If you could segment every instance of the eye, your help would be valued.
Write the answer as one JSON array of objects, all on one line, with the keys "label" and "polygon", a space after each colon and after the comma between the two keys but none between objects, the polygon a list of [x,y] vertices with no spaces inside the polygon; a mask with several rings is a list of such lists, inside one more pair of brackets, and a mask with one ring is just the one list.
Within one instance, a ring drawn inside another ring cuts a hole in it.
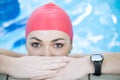
[{"label": "eye", "polygon": [[53,46],[56,48],[62,48],[64,45],[61,43],[57,43]]},{"label": "eye", "polygon": [[31,44],[32,46],[32,47],[36,48],[40,47],[40,44],[36,42],[35,42]]}]

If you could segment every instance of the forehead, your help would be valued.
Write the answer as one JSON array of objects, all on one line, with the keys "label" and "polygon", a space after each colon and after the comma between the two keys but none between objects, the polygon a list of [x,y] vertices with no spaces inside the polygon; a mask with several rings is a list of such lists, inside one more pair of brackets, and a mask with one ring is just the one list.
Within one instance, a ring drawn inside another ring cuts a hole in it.
[{"label": "forehead", "polygon": [[70,37],[65,33],[61,31],[55,30],[36,30],[38,31],[33,31],[28,35],[27,39],[30,39],[31,37],[35,37],[39,38],[43,40],[52,40],[58,38],[62,38],[68,40],[70,40]]}]

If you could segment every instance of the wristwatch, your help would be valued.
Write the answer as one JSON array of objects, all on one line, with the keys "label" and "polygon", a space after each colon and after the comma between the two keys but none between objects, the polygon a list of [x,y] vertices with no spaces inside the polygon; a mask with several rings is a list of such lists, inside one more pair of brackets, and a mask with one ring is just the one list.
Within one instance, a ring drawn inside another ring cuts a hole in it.
[{"label": "wristwatch", "polygon": [[101,69],[102,63],[104,59],[104,57],[101,53],[97,52],[93,53],[90,57],[90,61],[91,60],[94,66],[95,70],[95,73],[94,71],[93,75],[100,76],[101,74]]}]

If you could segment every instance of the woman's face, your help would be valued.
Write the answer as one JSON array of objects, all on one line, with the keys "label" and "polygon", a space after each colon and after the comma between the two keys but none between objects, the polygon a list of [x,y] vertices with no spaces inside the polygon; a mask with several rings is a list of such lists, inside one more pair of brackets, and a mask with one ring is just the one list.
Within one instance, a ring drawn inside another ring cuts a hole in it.
[{"label": "woman's face", "polygon": [[27,40],[26,47],[29,55],[34,56],[67,56],[67,54],[71,51],[72,47],[72,43],[69,36],[65,33],[60,31],[54,30],[40,30],[38,31],[34,31],[29,34],[27,38]]}]

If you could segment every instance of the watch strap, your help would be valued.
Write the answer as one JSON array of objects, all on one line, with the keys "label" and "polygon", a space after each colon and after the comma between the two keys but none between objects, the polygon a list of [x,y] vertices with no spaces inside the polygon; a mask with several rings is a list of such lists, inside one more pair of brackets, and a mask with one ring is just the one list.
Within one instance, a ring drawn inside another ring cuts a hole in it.
[{"label": "watch strap", "polygon": [[98,61],[94,61],[93,63],[95,68],[95,71],[93,75],[100,76],[101,74],[101,68],[102,62]]}]

